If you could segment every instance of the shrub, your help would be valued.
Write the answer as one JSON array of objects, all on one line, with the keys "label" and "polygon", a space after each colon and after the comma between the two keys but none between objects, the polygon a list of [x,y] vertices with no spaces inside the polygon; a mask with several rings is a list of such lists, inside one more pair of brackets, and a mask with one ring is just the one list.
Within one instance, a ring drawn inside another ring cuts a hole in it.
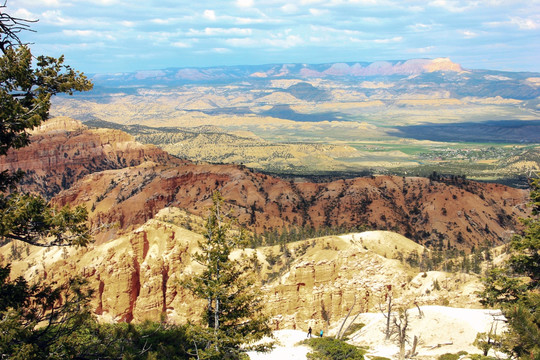
[{"label": "shrub", "polygon": [[364,358],[365,351],[355,346],[348,344],[343,341],[331,338],[314,338],[303,341],[304,343],[310,346],[314,351],[307,354],[307,359],[326,360],[363,360]]},{"label": "shrub", "polygon": [[436,359],[440,360],[458,360],[460,356],[461,355],[456,354],[446,353],[442,355],[441,355]]},{"label": "shrub", "polygon": [[489,356],[485,356],[480,354],[472,354],[469,356],[471,360],[497,360],[497,358]]}]

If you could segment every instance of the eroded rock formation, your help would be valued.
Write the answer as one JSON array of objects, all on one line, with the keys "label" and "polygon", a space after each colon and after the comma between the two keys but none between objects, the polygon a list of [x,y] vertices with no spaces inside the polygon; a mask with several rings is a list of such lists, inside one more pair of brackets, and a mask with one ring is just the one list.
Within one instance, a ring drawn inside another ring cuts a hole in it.
[{"label": "eroded rock formation", "polygon": [[[423,252],[423,247],[405,238],[389,232],[376,232],[369,235],[357,234],[319,238],[288,244],[289,258],[282,257],[279,246],[258,248],[256,252],[261,264],[258,276],[265,301],[266,310],[271,317],[273,328],[294,328],[306,330],[310,326],[327,329],[345,316],[353,306],[353,313],[378,310],[378,304],[383,303],[386,290],[391,287],[395,303],[412,306],[413,300],[419,304],[474,305],[477,301],[474,293],[479,287],[478,277],[434,272],[421,274],[397,260],[380,255],[389,253],[387,247],[401,251],[405,256],[412,251]],[[204,300],[196,299],[181,284],[182,279],[203,269],[201,265],[193,261],[192,257],[202,236],[174,224],[186,213],[178,209],[167,208],[135,231],[103,244],[94,244],[85,249],[31,249],[23,260],[12,262],[14,275],[23,274],[32,281],[63,282],[76,273],[88,278],[96,293],[92,306],[96,315],[103,321],[139,321],[164,319],[179,323],[199,320],[205,304]],[[0,252],[5,258],[9,256],[10,245],[5,245]],[[440,289],[433,288],[436,280],[440,282]]]}]

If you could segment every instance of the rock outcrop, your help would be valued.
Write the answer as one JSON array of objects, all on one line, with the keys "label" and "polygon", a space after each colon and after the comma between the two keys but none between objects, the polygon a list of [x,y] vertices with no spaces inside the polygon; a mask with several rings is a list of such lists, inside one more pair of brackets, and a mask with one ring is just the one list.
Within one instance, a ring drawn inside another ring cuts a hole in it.
[{"label": "rock outcrop", "polygon": [[33,131],[30,145],[17,150],[10,150],[7,155],[0,157],[0,171],[21,169],[28,174],[23,181],[24,190],[39,192],[48,197],[52,197],[62,190],[67,188],[86,175],[104,170],[124,168],[130,166],[135,166],[146,161],[153,161],[157,163],[179,163],[181,162],[158,148],[150,145],[143,145],[134,141],[132,137],[124,132],[116,130],[90,129],[78,121],[65,117],[58,117],[48,121]]}]

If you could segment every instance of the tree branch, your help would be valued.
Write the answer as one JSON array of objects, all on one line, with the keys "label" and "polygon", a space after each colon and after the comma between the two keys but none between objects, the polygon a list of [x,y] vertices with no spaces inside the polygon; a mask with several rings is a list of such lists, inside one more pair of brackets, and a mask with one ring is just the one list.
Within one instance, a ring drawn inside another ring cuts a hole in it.
[{"label": "tree branch", "polygon": [[7,7],[7,0],[5,0],[3,4],[4,5],[0,5],[0,34],[2,34],[0,40],[0,50],[4,53],[8,48],[19,45],[23,45],[18,35],[21,31],[25,31],[36,32],[35,30],[31,29],[30,24],[35,23],[39,20],[31,20],[14,17],[2,11],[2,9]]}]

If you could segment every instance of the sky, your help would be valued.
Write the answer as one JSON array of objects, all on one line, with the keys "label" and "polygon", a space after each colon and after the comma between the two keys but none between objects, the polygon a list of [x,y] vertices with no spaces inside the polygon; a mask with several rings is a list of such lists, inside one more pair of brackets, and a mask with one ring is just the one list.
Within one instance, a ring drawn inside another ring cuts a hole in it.
[{"label": "sky", "polygon": [[40,19],[32,27],[36,33],[26,32],[20,35],[22,40],[30,43],[34,55],[64,56],[69,65],[88,74],[126,72],[170,68],[268,64],[273,63],[300,63],[315,64],[337,62],[364,62],[446,57],[468,69],[484,69],[540,72],[540,0],[280,0],[12,0],[8,0],[5,13],[27,19]]}]

